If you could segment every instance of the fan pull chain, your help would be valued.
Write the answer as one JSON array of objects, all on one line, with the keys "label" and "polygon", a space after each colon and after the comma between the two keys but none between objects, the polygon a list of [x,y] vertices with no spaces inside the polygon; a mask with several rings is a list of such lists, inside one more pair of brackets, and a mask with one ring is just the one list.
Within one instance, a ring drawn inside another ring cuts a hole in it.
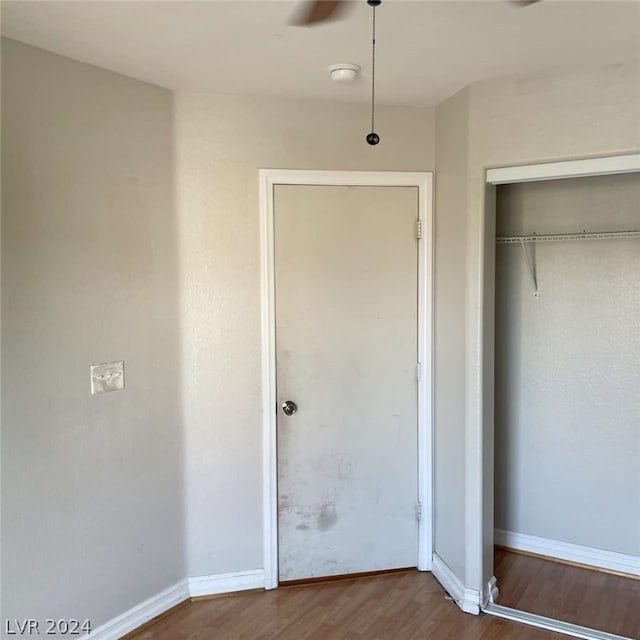
[{"label": "fan pull chain", "polygon": [[380,137],[375,131],[375,65],[376,59],[375,55],[376,51],[376,7],[381,4],[382,0],[367,0],[367,3],[373,8],[372,29],[372,79],[371,102],[371,132],[366,136],[366,140],[369,145],[377,145],[380,141]]},{"label": "fan pull chain", "polygon": [[375,130],[374,120],[375,116],[375,63],[376,31],[375,23],[376,17],[376,8],[374,5],[373,10],[372,37],[372,80],[371,103],[371,131]]}]

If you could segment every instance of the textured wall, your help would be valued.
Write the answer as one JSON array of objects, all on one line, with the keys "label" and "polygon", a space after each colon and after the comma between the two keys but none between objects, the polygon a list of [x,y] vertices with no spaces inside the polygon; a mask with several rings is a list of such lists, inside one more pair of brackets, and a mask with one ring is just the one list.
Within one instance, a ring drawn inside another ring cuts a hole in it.
[{"label": "textured wall", "polygon": [[493,550],[490,544],[479,545],[481,538],[488,542],[493,526],[493,466],[487,458],[493,448],[492,415],[482,395],[493,396],[493,389],[482,388],[483,363],[482,334],[484,326],[491,332],[492,313],[483,309],[482,295],[493,276],[492,264],[485,262],[484,230],[491,227],[490,220],[485,219],[485,168],[639,151],[640,147],[640,70],[636,62],[566,73],[542,74],[537,76],[486,81],[471,86],[469,161],[469,207],[466,222],[468,231],[467,260],[467,293],[466,302],[467,324],[466,403],[467,411],[466,464],[467,474],[467,586],[480,589],[491,575]]},{"label": "textured wall", "polygon": [[[496,528],[640,556],[640,240],[627,239],[529,245],[530,254],[534,255],[540,294],[536,299],[519,245],[501,245],[497,247],[496,337]],[[497,226],[499,235],[640,229],[640,174],[632,174],[501,186],[497,191]]]},{"label": "textured wall", "polygon": [[[4,39],[2,55],[2,600],[4,618],[90,618],[95,627],[184,578],[183,556],[182,461],[179,404],[177,280],[173,179],[173,100],[171,92]],[[123,358],[127,383],[124,391],[95,396],[89,394],[89,365]]]},{"label": "textured wall", "polygon": [[258,199],[258,168],[355,170],[433,170],[433,110],[382,108],[378,111],[381,144],[376,148],[366,145],[367,106],[302,101],[179,93],[176,98],[177,120],[177,178],[179,217],[181,315],[187,483],[188,575],[199,575],[263,567],[261,437],[260,275]]},{"label": "textured wall", "polygon": [[[124,610],[184,576],[261,567],[262,563],[261,501],[258,198],[258,168],[426,170],[434,169],[434,110],[379,108],[381,146],[371,149],[362,140],[368,116],[366,106],[185,94],[176,96],[176,158],[173,166],[171,94],[160,89],[10,42],[3,48],[3,485],[13,488],[3,499],[3,551],[3,583],[12,586],[14,615],[75,615],[75,605],[100,621]],[[494,276],[484,265],[484,168],[640,149],[640,86],[637,66],[621,65],[574,73],[482,82],[470,87],[464,104],[444,106],[437,154],[443,168],[442,197],[438,196],[436,259],[437,333],[451,320],[451,333],[436,337],[436,448],[445,446],[454,469],[449,489],[438,471],[435,496],[445,510],[435,542],[467,587],[480,589],[491,572],[491,548],[482,546],[482,530],[493,529],[491,502],[493,469],[482,454],[493,446],[492,433],[483,431],[482,345],[484,280]],[[88,398],[88,364],[122,357],[128,363],[126,392]],[[187,525],[187,569],[181,566],[183,548],[179,522]],[[185,466],[186,517],[181,512],[182,462]],[[184,460],[179,430],[180,408],[184,415]],[[62,577],[79,589],[59,589]]]},{"label": "textured wall", "polygon": [[[452,531],[438,534],[452,536],[449,557],[464,557],[463,572],[459,562],[455,572],[468,588],[482,591],[492,574],[493,550],[491,543],[493,527],[493,385],[483,385],[483,373],[489,382],[492,378],[492,343],[484,334],[485,326],[492,335],[492,283],[494,277],[491,246],[485,245],[485,234],[493,233],[493,221],[485,216],[487,193],[485,182],[485,168],[627,152],[640,150],[640,75],[637,64],[630,63],[565,73],[543,74],[531,77],[498,79],[475,83],[468,88],[469,100],[467,121],[460,117],[458,126],[468,131],[466,143],[442,130],[452,126],[439,116],[452,108],[445,103],[438,108],[436,174],[438,182],[441,166],[451,166],[450,159],[457,149],[467,146],[467,166],[460,162],[457,169],[460,193],[452,188],[437,194],[437,223],[442,224],[446,212],[446,226],[465,234],[465,282],[453,277],[446,295],[457,301],[456,312],[465,318],[464,331],[454,323],[452,329],[460,342],[464,341],[464,366],[452,380],[444,395],[437,368],[442,366],[440,357],[436,362],[436,446],[443,426],[443,416],[459,416],[460,406],[464,406],[464,431],[459,427],[448,432],[451,450],[464,457],[464,500],[454,506],[449,522],[464,523],[464,539]],[[457,274],[460,265],[459,234],[449,233],[436,238],[437,272]],[[436,474],[436,499],[443,476]],[[466,207],[460,206],[461,192],[466,192]],[[490,303],[489,309],[482,304],[485,292]],[[462,348],[458,345],[452,353],[458,357]],[[436,343],[436,354],[442,345]]]},{"label": "textured wall", "polygon": [[[7,40],[3,49],[3,490],[3,552],[4,614],[12,616],[90,616],[96,626],[186,576],[262,567],[258,169],[264,167],[329,169],[428,170],[433,168],[433,111],[379,108],[380,147],[366,146],[367,107],[204,95],[178,95],[176,112],[172,93]],[[89,397],[88,365],[124,358],[127,382],[125,392]],[[186,567],[183,526],[189,550]]]},{"label": "textured wall", "polygon": [[465,303],[465,277],[466,227],[459,222],[466,216],[467,205],[469,92],[466,88],[439,105],[436,111],[436,149],[437,161],[435,215],[435,280],[434,427],[434,501],[435,507],[434,550],[456,575],[464,576],[465,517],[464,513],[465,491],[465,457],[464,436],[465,420],[464,387],[465,347],[464,341],[465,317],[463,312]]}]

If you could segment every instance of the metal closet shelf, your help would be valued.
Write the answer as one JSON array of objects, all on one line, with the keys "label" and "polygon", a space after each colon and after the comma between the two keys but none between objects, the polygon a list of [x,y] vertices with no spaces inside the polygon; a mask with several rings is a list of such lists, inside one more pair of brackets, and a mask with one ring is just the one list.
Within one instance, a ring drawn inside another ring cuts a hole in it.
[{"label": "metal closet shelf", "polygon": [[496,237],[496,244],[529,243],[592,240],[626,238],[640,237],[640,231],[630,230],[625,231],[597,232],[568,233],[558,234],[539,234],[505,237]]},{"label": "metal closet shelf", "polygon": [[632,230],[626,231],[596,232],[591,232],[555,234],[538,234],[508,237],[504,236],[496,237],[496,244],[518,244],[522,247],[523,257],[526,265],[533,285],[535,298],[539,297],[539,292],[535,265],[525,246],[526,243],[557,242],[570,241],[594,240],[628,238],[640,238],[640,231]]}]

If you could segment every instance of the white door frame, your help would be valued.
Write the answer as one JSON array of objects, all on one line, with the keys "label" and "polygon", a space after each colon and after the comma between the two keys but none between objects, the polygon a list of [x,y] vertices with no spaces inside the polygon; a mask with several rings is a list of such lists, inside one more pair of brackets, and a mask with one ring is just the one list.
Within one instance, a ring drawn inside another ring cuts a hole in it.
[{"label": "white door frame", "polygon": [[432,447],[433,421],[432,363],[433,355],[433,233],[432,194],[433,174],[429,172],[358,172],[261,169],[259,173],[260,188],[261,285],[262,417],[263,451],[263,522],[265,589],[272,589],[278,587],[278,529],[276,421],[275,287],[274,236],[274,187],[279,184],[294,185],[361,186],[406,186],[418,188],[418,217],[422,226],[422,239],[418,244],[418,355],[421,366],[421,377],[418,384],[418,499],[422,506],[422,517],[419,522],[418,545],[418,569],[426,571],[431,569],[433,508]]},{"label": "white door frame", "polygon": [[[640,153],[630,154],[495,168],[487,169],[485,182],[488,188],[504,184],[640,172]],[[482,609],[487,613],[533,626],[586,639],[599,640],[616,637],[611,634],[501,606],[492,603],[492,592],[496,587],[495,578],[491,578],[485,589],[484,605]],[[483,468],[482,461],[487,448],[494,451],[493,415],[483,420],[482,406],[476,417],[478,439],[485,451],[480,451],[472,472],[475,479],[483,489],[480,495],[493,494],[493,469]],[[480,532],[480,539],[475,541],[478,549],[494,548],[494,513],[485,510],[484,521],[476,524],[475,530]],[[493,394],[495,372],[493,364],[494,354],[481,353],[478,368],[483,390],[489,385]],[[495,279],[495,256],[484,256],[484,281],[490,278]],[[495,327],[495,318],[492,312],[486,316],[489,320],[483,328],[480,337],[481,345],[487,332],[493,334]],[[495,211],[484,211],[482,247],[486,244],[487,215],[495,216]],[[480,292],[482,303],[480,314],[481,320],[487,304],[493,305],[493,300],[484,300],[484,294]],[[484,566],[483,576],[493,575],[493,566]],[[482,514],[482,504],[475,504],[474,513]],[[492,365],[485,369],[486,362]]]}]

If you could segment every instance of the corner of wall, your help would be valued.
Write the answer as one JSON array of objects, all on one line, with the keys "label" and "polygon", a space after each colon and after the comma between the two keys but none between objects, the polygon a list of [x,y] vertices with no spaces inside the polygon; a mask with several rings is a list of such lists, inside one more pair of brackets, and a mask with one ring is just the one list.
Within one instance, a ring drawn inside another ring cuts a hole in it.
[{"label": "corner of wall", "polygon": [[465,310],[467,235],[467,215],[469,91],[466,87],[436,107],[436,154],[435,219],[434,356],[434,549],[462,583],[465,576],[466,518],[465,509],[466,445],[464,392],[466,348]]}]

